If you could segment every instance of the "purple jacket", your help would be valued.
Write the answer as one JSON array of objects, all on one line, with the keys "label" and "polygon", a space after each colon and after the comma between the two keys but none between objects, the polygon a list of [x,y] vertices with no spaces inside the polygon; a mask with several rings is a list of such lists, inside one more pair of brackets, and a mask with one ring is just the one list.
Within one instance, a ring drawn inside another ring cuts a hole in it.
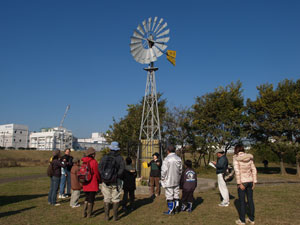
[{"label": "purple jacket", "polygon": [[197,186],[197,175],[193,169],[189,168],[188,168],[182,173],[180,183],[180,189],[181,189],[186,192],[194,191]]}]

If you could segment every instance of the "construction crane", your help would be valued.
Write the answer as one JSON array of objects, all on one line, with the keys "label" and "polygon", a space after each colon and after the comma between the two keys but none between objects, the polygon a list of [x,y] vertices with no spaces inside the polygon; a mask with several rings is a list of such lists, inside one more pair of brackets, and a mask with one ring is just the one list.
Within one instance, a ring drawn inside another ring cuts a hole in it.
[{"label": "construction crane", "polygon": [[70,106],[69,104],[66,108],[64,115],[60,123],[59,127],[63,127],[63,124],[66,116],[70,108]]}]

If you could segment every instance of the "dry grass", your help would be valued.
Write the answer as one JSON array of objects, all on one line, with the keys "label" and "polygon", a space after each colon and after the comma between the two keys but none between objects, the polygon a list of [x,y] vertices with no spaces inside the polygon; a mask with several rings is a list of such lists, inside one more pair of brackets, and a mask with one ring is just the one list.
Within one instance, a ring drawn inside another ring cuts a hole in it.
[{"label": "dry grass", "polygon": [[[67,200],[62,201],[62,205],[58,207],[49,206],[47,203],[47,194],[49,187],[49,178],[40,178],[34,180],[0,184],[1,193],[0,202],[0,224],[41,224],[45,225],[52,224],[108,224],[112,222],[104,222],[103,205],[102,196],[98,195],[94,210],[95,214],[94,218],[86,219],[81,218],[81,212],[82,208],[71,209]],[[238,218],[236,206],[237,200],[237,195],[235,187],[229,187],[232,197],[230,206],[226,208],[221,208],[216,205],[219,203],[219,197],[218,190],[213,190],[197,194],[196,197],[195,209],[191,214],[187,213],[183,213],[173,216],[166,216],[161,213],[167,208],[164,196],[161,196],[152,202],[145,196],[138,196],[136,201],[137,209],[128,215],[121,213],[121,218],[116,224],[140,225],[147,224],[206,224],[204,225],[214,224],[223,225],[234,224],[234,220]],[[256,219],[256,224],[271,225],[281,225],[286,224],[295,225],[300,224],[299,200],[300,196],[299,188],[300,184],[284,184],[286,185],[266,186],[261,186],[256,188],[255,193]],[[83,198],[79,199],[82,203]]]}]

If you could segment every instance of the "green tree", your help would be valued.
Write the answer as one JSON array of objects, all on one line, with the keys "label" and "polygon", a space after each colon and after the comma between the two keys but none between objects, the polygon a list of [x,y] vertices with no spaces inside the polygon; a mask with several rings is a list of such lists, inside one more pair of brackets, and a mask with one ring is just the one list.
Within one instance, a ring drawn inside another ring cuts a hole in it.
[{"label": "green tree", "polygon": [[223,87],[216,88],[214,92],[196,98],[196,103],[192,106],[193,110],[193,127],[196,134],[195,140],[200,151],[203,152],[207,151],[210,159],[211,155],[215,150],[217,148],[223,147],[226,153],[234,145],[239,141],[240,141],[244,133],[243,126],[245,122],[246,118],[244,111],[245,110],[241,87],[242,85],[240,81]]},{"label": "green tree", "polygon": [[170,144],[180,146],[180,150],[182,158],[185,162],[185,154],[186,150],[189,146],[188,147],[190,137],[191,129],[191,120],[192,122],[191,115],[187,107],[175,107],[171,109],[168,109],[165,115],[165,117],[163,125],[163,131],[165,142],[169,143]]},{"label": "green tree", "polygon": [[[117,141],[119,142],[122,153],[132,157],[136,158],[136,155],[139,143],[139,138],[143,106],[143,98],[139,103],[135,104],[131,104],[127,106],[127,114],[118,121],[113,117],[113,123],[110,127],[108,132],[109,138],[108,136],[109,141]],[[166,99],[162,99],[162,95],[158,92],[158,109],[161,122],[162,123],[165,116],[166,108]]]},{"label": "green tree", "polygon": [[[270,146],[272,151],[277,155],[280,161],[281,173],[286,174],[283,160],[285,152],[292,146],[295,150],[295,156],[299,154],[299,149],[297,145],[297,141],[299,136],[300,126],[300,80],[294,82],[291,80],[284,80],[278,84],[277,88],[275,90],[272,84],[264,84],[258,87],[259,95],[255,101],[247,100],[247,111],[249,118],[249,122],[248,127],[252,138],[259,142],[266,144],[266,143]],[[298,167],[299,167],[299,160],[296,159]]]}]

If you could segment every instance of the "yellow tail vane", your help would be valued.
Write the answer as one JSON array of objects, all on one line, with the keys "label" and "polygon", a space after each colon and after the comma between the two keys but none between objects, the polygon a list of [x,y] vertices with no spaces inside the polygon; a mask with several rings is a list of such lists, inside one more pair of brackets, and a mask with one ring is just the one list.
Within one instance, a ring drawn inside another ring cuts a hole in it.
[{"label": "yellow tail vane", "polygon": [[167,50],[166,54],[167,56],[168,61],[171,62],[175,67],[176,63],[176,51],[171,50]]}]

